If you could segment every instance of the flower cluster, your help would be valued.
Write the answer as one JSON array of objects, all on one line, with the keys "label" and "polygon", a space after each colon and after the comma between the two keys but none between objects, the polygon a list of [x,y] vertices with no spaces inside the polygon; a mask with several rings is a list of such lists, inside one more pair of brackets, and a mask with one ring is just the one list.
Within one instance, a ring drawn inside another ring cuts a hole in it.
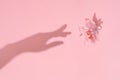
[{"label": "flower cluster", "polygon": [[85,40],[89,41],[94,42],[96,41],[99,33],[99,30],[103,29],[102,28],[101,24],[104,22],[100,19],[97,19],[95,12],[91,21],[89,18],[86,18],[85,21],[85,26],[80,26],[79,29],[81,33],[81,36],[84,36]]}]

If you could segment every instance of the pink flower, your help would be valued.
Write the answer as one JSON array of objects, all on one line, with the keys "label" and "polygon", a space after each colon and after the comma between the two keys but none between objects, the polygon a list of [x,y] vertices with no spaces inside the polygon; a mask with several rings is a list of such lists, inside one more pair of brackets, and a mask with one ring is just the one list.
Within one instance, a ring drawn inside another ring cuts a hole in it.
[{"label": "pink flower", "polygon": [[99,32],[99,30],[103,29],[102,28],[101,24],[104,22],[100,19],[97,19],[96,15],[94,12],[93,19],[92,18],[93,22],[88,18],[85,19],[85,26],[81,26],[80,31],[82,35],[83,37],[84,35],[85,41],[87,38],[87,41],[95,42],[97,39]]}]

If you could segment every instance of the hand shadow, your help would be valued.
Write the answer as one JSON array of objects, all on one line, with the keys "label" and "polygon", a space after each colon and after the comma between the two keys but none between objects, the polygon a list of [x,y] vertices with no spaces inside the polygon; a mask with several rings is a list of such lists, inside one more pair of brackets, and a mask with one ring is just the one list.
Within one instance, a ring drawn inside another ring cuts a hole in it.
[{"label": "hand shadow", "polygon": [[66,24],[62,26],[62,27],[55,31],[46,33],[40,33],[33,35],[32,36],[17,42],[10,44],[7,45],[1,49],[0,50],[0,69],[2,68],[8,63],[15,57],[20,54],[26,52],[37,52],[44,51],[46,50],[60,45],[63,44],[63,41],[58,41],[52,42],[48,44],[47,45],[47,41],[54,37],[65,37],[70,34],[72,33],[70,32],[64,32],[64,30],[67,26]]}]

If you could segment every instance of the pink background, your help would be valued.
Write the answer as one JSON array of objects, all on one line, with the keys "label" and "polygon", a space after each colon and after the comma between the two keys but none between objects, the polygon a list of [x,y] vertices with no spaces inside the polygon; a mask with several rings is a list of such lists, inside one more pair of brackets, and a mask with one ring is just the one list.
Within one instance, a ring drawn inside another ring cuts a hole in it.
[{"label": "pink background", "polygon": [[[119,37],[120,31],[120,21],[119,23],[120,17],[120,10],[119,12],[120,5],[120,1],[118,0],[0,0],[0,48],[1,48],[9,43],[12,43],[23,39],[36,33],[41,32],[47,32],[55,30],[62,26],[64,23],[68,24],[66,31],[71,31],[72,33],[71,35],[66,38],[58,38],[59,40],[63,40],[65,44],[56,47],[43,52],[32,54],[24,54],[19,56],[15,58],[8,64],[2,69],[0,71],[0,80],[120,80],[120,35]],[[80,24],[84,24],[84,18],[89,17],[91,18],[94,12],[96,12],[98,17],[101,17],[104,22],[102,31],[100,33],[100,37],[99,35],[100,40],[97,43],[93,44],[89,44],[85,45],[79,36],[78,25]]]}]

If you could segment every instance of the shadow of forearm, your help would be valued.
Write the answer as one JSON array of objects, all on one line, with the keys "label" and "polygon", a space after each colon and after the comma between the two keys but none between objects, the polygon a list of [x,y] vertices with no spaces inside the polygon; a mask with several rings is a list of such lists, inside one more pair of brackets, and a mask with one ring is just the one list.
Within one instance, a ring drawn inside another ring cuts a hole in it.
[{"label": "shadow of forearm", "polygon": [[44,51],[44,47],[46,47],[44,45],[46,41],[50,38],[50,34],[46,33],[48,34],[37,33],[39,34],[36,34],[24,39],[14,43],[6,45],[6,46],[1,49],[0,50],[0,69],[1,69],[6,65],[15,57],[22,53],[27,52],[39,52],[37,51],[41,52],[39,51]]},{"label": "shadow of forearm", "polygon": [[0,50],[0,69],[1,69],[13,59],[18,53],[16,52],[19,52],[15,50],[12,45],[9,44],[7,45]]}]

